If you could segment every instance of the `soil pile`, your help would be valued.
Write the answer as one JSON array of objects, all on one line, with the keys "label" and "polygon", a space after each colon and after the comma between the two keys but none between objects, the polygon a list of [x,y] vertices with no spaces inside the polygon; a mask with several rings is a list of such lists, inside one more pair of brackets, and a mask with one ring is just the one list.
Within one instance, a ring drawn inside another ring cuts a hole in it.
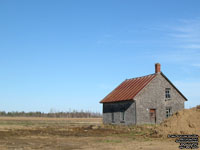
[{"label": "soil pile", "polygon": [[198,134],[200,137],[200,105],[194,108],[188,109],[186,109],[182,110],[174,114],[158,126],[157,131],[159,135],[164,136],[168,135],[169,134]]}]

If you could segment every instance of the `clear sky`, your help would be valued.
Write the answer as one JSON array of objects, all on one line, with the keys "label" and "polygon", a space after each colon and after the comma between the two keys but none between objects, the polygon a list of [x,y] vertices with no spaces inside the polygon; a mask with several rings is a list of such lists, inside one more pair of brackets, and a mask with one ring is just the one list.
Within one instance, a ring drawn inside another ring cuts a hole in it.
[{"label": "clear sky", "polygon": [[0,0],[0,110],[11,111],[38,111],[49,112],[51,108],[57,111],[80,110],[87,110],[101,112],[103,106],[98,102],[119,84],[127,78],[131,78],[154,73],[154,63],[160,62],[162,71],[177,87],[189,100],[185,103],[186,109],[199,104],[200,96],[200,0],[136,0],[49,0]]}]

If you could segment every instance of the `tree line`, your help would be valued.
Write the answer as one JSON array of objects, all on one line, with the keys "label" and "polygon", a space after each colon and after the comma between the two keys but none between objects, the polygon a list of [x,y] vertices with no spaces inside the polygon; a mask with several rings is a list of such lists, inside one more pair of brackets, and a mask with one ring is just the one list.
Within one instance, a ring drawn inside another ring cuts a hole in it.
[{"label": "tree line", "polygon": [[0,116],[3,117],[7,117],[5,116],[10,117],[43,117],[60,118],[98,118],[102,117],[102,114],[98,112],[85,111],[81,111],[73,110],[74,111],[62,112],[58,112],[50,111],[49,113],[39,112],[41,111],[32,112],[28,112],[20,111],[22,112],[16,111],[9,112],[1,111],[0,112]]}]

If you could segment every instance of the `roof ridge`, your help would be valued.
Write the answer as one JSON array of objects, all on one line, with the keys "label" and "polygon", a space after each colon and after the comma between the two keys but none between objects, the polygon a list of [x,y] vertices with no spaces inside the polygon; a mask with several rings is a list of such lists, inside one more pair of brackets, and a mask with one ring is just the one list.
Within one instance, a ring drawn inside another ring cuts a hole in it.
[{"label": "roof ridge", "polygon": [[136,79],[145,77],[155,75],[157,74],[155,73],[151,74],[138,77],[130,78],[125,80],[125,81],[128,80]]}]

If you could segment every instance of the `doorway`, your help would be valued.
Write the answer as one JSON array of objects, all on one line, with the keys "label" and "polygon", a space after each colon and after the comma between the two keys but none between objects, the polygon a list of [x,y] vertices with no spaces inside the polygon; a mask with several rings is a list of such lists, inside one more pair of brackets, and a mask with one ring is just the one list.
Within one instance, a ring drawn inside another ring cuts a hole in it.
[{"label": "doorway", "polygon": [[149,111],[150,115],[150,123],[155,124],[156,124],[156,109],[150,109],[150,113]]}]

